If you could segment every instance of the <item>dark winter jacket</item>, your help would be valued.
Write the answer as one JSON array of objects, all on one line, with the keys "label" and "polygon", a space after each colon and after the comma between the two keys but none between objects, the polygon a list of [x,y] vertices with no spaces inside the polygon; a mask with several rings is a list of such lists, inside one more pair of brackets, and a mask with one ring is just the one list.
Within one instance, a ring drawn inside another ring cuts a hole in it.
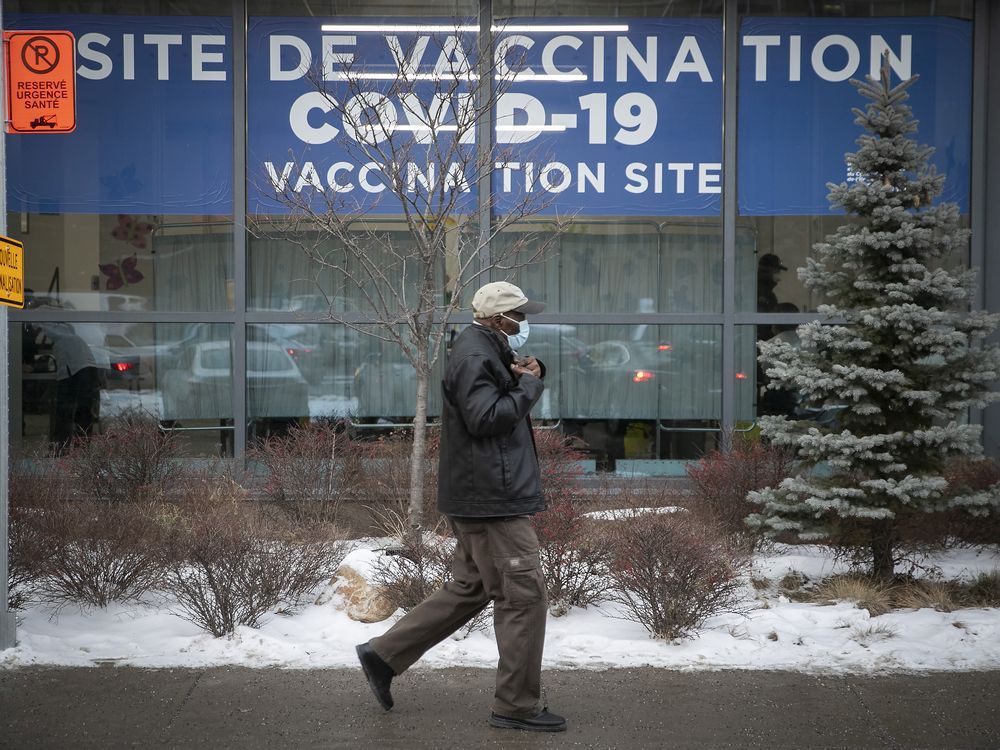
[{"label": "dark winter jacket", "polygon": [[529,415],[530,410],[545,389],[542,380],[528,374],[517,377],[510,370],[513,355],[503,335],[484,326],[470,325],[454,341],[442,385],[443,394],[439,476],[438,509],[445,515],[457,517],[500,517],[530,514],[546,509]]}]

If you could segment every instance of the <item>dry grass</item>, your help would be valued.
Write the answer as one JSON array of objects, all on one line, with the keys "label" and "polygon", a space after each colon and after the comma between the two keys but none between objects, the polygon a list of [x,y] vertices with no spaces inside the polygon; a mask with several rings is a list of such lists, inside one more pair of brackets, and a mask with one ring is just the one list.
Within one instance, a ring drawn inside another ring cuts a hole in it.
[{"label": "dry grass", "polygon": [[797,571],[789,571],[779,582],[779,586],[784,592],[796,591],[800,590],[808,581],[805,575]]},{"label": "dry grass", "polygon": [[933,609],[940,612],[951,612],[964,607],[1000,607],[1000,569],[979,574],[972,582],[963,584],[951,581],[932,581],[917,579],[897,579],[893,584],[884,584],[856,575],[835,576],[825,580],[812,590],[786,588],[786,580],[782,581],[783,592],[793,599],[802,596],[802,600],[825,604],[843,601],[854,602],[859,608],[867,610],[874,617],[896,609]]},{"label": "dry grass", "polygon": [[810,595],[809,600],[820,603],[832,603],[840,601],[854,602],[859,609],[866,609],[872,617],[890,612],[893,606],[892,587],[859,576],[844,575],[830,578],[820,584]]},{"label": "dry grass", "polygon": [[975,607],[1000,607],[1000,569],[987,572],[982,572],[967,586],[963,592],[966,606]]},{"label": "dry grass", "polygon": [[851,638],[864,647],[867,648],[874,643],[887,640],[895,637],[898,633],[896,629],[885,623],[877,623],[862,627],[861,626],[853,628]]},{"label": "dry grass", "polygon": [[916,609],[931,608],[941,612],[951,612],[959,606],[956,600],[954,586],[947,583],[923,581],[918,580],[905,583],[895,587],[893,591],[894,603],[896,607],[907,609]]}]

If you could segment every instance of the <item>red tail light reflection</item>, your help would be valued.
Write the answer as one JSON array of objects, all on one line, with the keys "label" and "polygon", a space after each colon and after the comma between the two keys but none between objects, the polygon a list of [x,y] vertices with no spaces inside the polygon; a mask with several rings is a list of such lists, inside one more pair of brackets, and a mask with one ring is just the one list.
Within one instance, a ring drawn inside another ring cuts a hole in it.
[{"label": "red tail light reflection", "polygon": [[655,379],[655,374],[651,372],[643,370],[637,370],[633,375],[632,379],[634,383],[639,383],[649,381]]},{"label": "red tail light reflection", "polygon": [[135,365],[129,362],[116,362],[111,365],[113,369],[118,372],[125,372],[134,369]]}]

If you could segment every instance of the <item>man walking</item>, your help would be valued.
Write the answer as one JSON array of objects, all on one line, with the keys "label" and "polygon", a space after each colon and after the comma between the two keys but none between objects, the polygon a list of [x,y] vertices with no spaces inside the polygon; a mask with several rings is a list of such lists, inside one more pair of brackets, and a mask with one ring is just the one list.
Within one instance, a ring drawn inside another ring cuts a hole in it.
[{"label": "man walking", "polygon": [[390,681],[415,663],[425,652],[464,625],[492,601],[499,657],[493,710],[488,723],[496,727],[548,732],[565,731],[565,719],[549,712],[541,702],[541,666],[546,614],[545,587],[531,515],[545,508],[529,413],[543,391],[544,366],[534,358],[515,356],[529,336],[527,315],[542,312],[544,304],[529,300],[518,287],[505,281],[481,286],[472,299],[474,322],[455,339],[444,378],[438,502],[439,511],[448,517],[456,541],[451,580],[406,615],[385,634],[357,647],[358,656],[375,696],[387,711],[393,706]]}]

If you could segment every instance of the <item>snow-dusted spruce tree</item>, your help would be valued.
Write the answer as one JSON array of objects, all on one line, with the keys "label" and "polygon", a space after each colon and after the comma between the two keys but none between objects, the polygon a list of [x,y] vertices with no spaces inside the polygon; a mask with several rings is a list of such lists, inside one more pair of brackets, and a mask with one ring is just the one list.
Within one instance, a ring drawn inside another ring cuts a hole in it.
[{"label": "snow-dusted spruce tree", "polygon": [[858,139],[859,150],[846,155],[847,166],[858,177],[852,183],[828,184],[830,203],[856,218],[816,245],[800,276],[808,288],[825,295],[829,303],[818,308],[821,317],[839,324],[808,323],[799,327],[800,347],[781,341],[760,343],[761,358],[772,387],[788,388],[800,394],[800,405],[837,416],[821,422],[769,417],[761,419],[762,435],[774,443],[796,449],[800,474],[748,496],[762,508],[747,521],[772,533],[791,532],[802,540],[841,540],[869,550],[872,576],[885,581],[893,576],[898,550],[897,526],[904,518],[959,508],[978,514],[996,513],[1000,504],[1000,485],[982,493],[950,485],[941,471],[949,457],[981,454],[980,426],[966,423],[970,407],[983,407],[998,395],[989,390],[1000,372],[1000,350],[978,343],[995,328],[998,317],[968,310],[976,272],[942,267],[953,254],[965,253],[969,233],[960,227],[958,207],[952,203],[931,204],[941,192],[944,178],[927,164],[933,149],[912,139],[918,125],[905,101],[916,76],[893,86],[887,61],[883,61],[880,80],[851,81],[869,103],[853,113],[867,132]]}]

